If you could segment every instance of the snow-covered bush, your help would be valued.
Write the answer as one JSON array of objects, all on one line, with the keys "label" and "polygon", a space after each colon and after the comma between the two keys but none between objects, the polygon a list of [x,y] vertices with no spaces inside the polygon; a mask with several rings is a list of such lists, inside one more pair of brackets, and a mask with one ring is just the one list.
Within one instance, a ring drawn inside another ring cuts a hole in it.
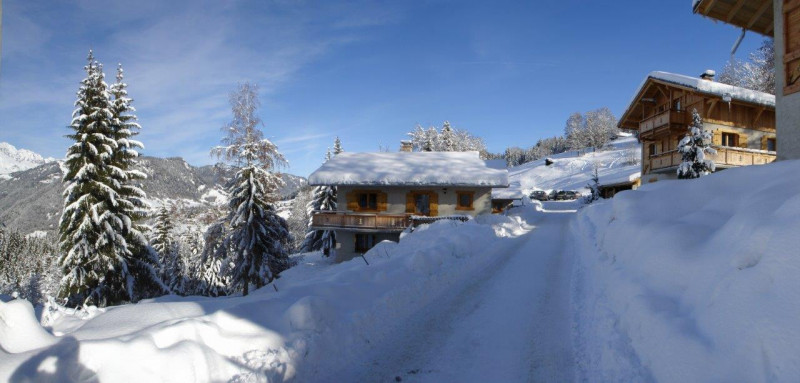
[{"label": "snow-covered bush", "polygon": [[709,143],[711,139],[711,133],[703,128],[703,124],[702,119],[696,109],[692,113],[693,122],[689,127],[689,133],[678,143],[678,151],[682,156],[682,161],[677,170],[678,178],[685,179],[690,179],[697,178],[715,171],[715,165],[713,161],[705,158],[706,154],[716,154],[716,150],[712,148]]}]

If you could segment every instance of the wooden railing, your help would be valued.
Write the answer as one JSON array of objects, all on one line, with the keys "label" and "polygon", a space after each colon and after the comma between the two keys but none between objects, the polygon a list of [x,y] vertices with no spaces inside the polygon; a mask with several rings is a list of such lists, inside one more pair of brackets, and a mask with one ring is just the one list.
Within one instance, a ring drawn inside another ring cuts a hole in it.
[{"label": "wooden railing", "polygon": [[[747,149],[717,146],[712,147],[718,152],[715,154],[707,154],[706,158],[714,161],[717,166],[742,166],[766,164],[775,161],[776,157],[775,152],[771,152]],[[677,150],[672,150],[667,152],[652,156],[649,159],[650,170],[656,170],[678,166],[682,162],[681,155]]]},{"label": "wooden railing", "polygon": [[640,134],[669,124],[686,124],[686,114],[684,111],[674,110],[667,110],[644,120],[640,122],[639,127]]},{"label": "wooden railing", "polygon": [[411,224],[410,215],[371,214],[365,213],[322,212],[314,212],[312,216],[312,228],[320,229],[337,228],[344,228],[368,230],[395,231],[402,231]]}]

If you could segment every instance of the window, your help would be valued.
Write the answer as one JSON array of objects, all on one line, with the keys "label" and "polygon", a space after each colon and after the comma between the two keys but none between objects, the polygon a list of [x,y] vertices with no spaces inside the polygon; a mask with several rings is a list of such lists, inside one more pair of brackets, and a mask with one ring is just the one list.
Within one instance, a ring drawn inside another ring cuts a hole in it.
[{"label": "window", "polygon": [[359,210],[377,210],[377,193],[373,192],[363,192],[358,194],[358,202]]},{"label": "window", "polygon": [[656,155],[656,145],[654,144],[650,144],[648,148],[649,154],[651,156]]},{"label": "window", "polygon": [[738,135],[734,133],[722,133],[722,146],[733,147],[737,147],[738,145]]},{"label": "window", "polygon": [[456,210],[474,210],[473,206],[474,192],[465,191],[461,192],[456,192],[457,197],[457,201]]},{"label": "window", "polygon": [[414,205],[415,209],[414,213],[417,215],[430,216],[430,195],[426,193],[420,193],[414,195]]},{"label": "window", "polygon": [[776,151],[776,139],[774,138],[768,138],[767,141],[767,150],[770,151]]},{"label": "window", "polygon": [[681,100],[679,99],[675,101],[674,106],[674,110],[679,111],[681,111]]},{"label": "window", "polygon": [[357,233],[359,234],[355,234],[355,251],[358,253],[365,253],[375,245],[376,239],[376,234],[363,234]]}]

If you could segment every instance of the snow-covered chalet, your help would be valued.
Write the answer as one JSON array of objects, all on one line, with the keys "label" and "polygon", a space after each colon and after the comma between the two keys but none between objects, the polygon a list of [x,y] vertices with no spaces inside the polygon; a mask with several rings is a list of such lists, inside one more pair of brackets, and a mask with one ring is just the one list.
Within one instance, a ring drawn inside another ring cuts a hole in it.
[{"label": "snow-covered chalet", "polygon": [[401,152],[360,153],[350,152],[341,153],[326,162],[309,176],[309,185],[316,186],[328,185],[337,187],[337,211],[319,211],[313,213],[311,228],[319,230],[334,230],[336,234],[336,259],[342,261],[364,253],[382,240],[399,241],[400,233],[416,222],[425,222],[439,218],[466,218],[492,212],[491,189],[508,187],[508,171],[481,159],[478,152]]},{"label": "snow-covered chalet", "polygon": [[694,77],[658,71],[649,74],[638,89],[618,124],[618,128],[638,131],[638,136],[642,146],[642,183],[654,182],[660,179],[677,179],[676,169],[681,162],[681,155],[677,150],[678,144],[687,132],[692,119],[692,111],[696,109],[703,119],[704,129],[713,133],[712,147],[718,152],[708,158],[713,160],[718,170],[733,167],[771,163],[776,159],[775,95],[765,93],[725,84],[714,81],[714,71],[706,71],[699,77]]}]

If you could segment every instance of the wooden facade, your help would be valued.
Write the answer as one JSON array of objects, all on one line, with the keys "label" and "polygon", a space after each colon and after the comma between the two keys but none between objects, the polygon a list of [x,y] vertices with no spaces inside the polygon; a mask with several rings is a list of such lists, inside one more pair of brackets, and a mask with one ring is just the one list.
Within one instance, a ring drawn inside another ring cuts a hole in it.
[{"label": "wooden facade", "polygon": [[775,127],[776,119],[774,106],[756,104],[698,90],[686,85],[679,84],[655,77],[649,76],[632,103],[622,116],[619,123],[620,128],[638,131],[639,140],[642,144],[642,173],[647,174],[656,171],[666,171],[676,168],[682,159],[677,150],[679,141],[687,134],[692,118],[692,111],[696,110],[703,119],[705,129],[711,131],[713,135],[712,144],[719,152],[712,158],[719,168],[769,163],[775,160],[776,135]]}]

